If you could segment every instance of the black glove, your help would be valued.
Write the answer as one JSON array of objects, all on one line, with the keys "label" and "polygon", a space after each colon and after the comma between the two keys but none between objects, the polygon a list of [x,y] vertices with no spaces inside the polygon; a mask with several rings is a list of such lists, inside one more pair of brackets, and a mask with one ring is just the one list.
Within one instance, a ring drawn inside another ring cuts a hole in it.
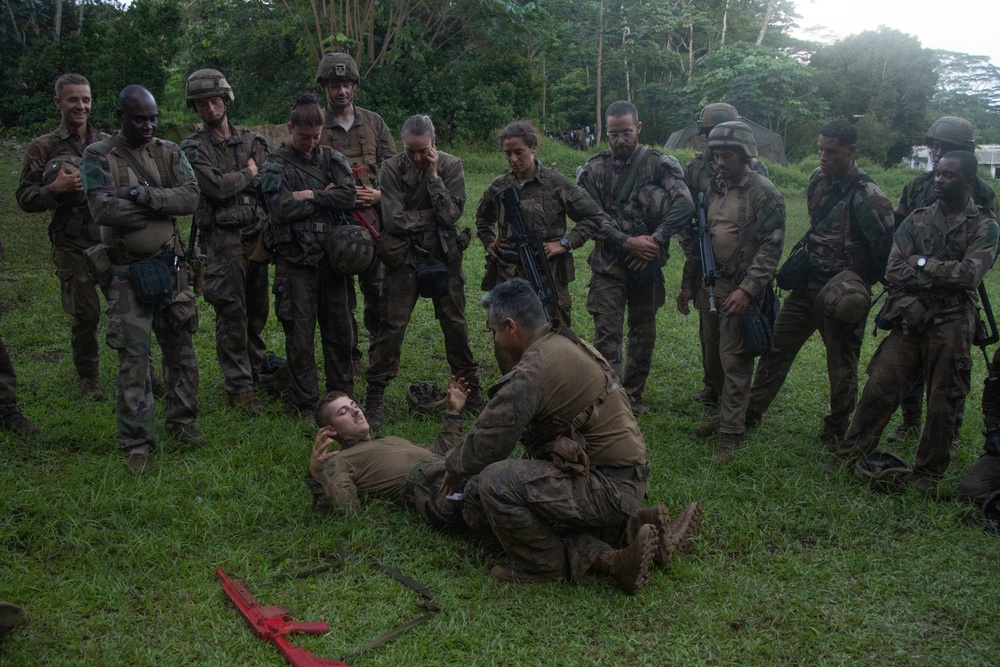
[{"label": "black glove", "polygon": [[1000,456],[1000,430],[991,430],[986,433],[984,448],[985,452],[988,454],[996,456]]}]

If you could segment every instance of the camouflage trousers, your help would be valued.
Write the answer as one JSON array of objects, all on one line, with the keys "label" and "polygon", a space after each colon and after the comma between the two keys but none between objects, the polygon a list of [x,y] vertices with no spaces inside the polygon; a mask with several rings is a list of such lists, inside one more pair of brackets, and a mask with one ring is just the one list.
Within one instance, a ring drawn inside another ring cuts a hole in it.
[{"label": "camouflage trousers", "polygon": [[775,349],[764,353],[758,362],[750,397],[749,408],[762,414],[769,408],[779,392],[799,351],[815,331],[819,332],[825,347],[827,370],[830,386],[830,408],[824,418],[824,432],[842,438],[846,431],[857,400],[858,372],[857,367],[865,329],[866,319],[851,327],[824,316],[816,300],[819,289],[798,289],[792,291],[783,303],[774,325]]},{"label": "camouflage trousers", "polygon": [[[594,320],[594,345],[611,365],[621,379],[623,386],[630,398],[641,399],[649,375],[656,338],[656,312],[665,302],[665,291],[662,278],[647,285],[639,286],[626,280],[614,278],[600,273],[594,273],[590,282],[586,305]],[[628,332],[625,363],[623,369],[622,356],[622,339],[626,307],[628,312]]]},{"label": "camouflage trousers", "polygon": [[420,517],[433,527],[440,530],[460,530],[468,528],[491,531],[488,522],[478,526],[469,526],[463,516],[464,501],[448,500],[440,491],[440,485],[446,472],[444,456],[435,456],[419,463],[408,474],[404,499],[407,504],[413,507]]},{"label": "camouflage trousers", "polygon": [[[405,264],[386,273],[380,298],[381,314],[381,323],[378,335],[371,348],[369,366],[366,376],[369,387],[385,387],[399,372],[401,350],[408,324],[419,297],[413,266]],[[479,387],[478,366],[473,357],[468,338],[468,328],[464,313],[466,304],[465,289],[465,278],[460,260],[448,265],[449,274],[448,295],[434,300],[434,312],[443,333],[447,361],[453,375],[467,380],[472,387]]]},{"label": "camouflage trousers", "polygon": [[591,569],[601,555],[614,548],[606,535],[624,533],[629,520],[638,512],[646,490],[646,468],[636,468],[638,478],[630,480],[608,477],[592,466],[588,474],[580,476],[558,469],[551,461],[520,459],[496,462],[486,467],[478,476],[471,478],[464,491],[463,516],[469,527],[482,527],[487,521],[516,569],[526,573],[564,576],[580,584],[589,584],[593,579]]},{"label": "camouflage trousers", "polygon": [[847,458],[867,455],[876,447],[886,426],[899,405],[901,389],[911,387],[922,373],[927,387],[926,422],[918,447],[914,468],[915,474],[932,477],[940,476],[950,464],[950,447],[955,431],[957,410],[970,389],[972,359],[970,352],[976,325],[975,311],[969,307],[958,313],[949,314],[946,321],[933,321],[924,325],[924,331],[904,333],[901,327],[894,328],[878,347],[867,368],[869,379],[864,389],[845,439],[837,450],[838,457]]},{"label": "camouflage trousers", "polygon": [[74,364],[79,377],[83,379],[97,379],[99,375],[99,355],[98,328],[101,312],[101,305],[99,293],[99,282],[82,250],[66,245],[52,247],[52,259],[56,269],[56,275],[60,281],[61,305],[64,311],[72,317],[71,332],[71,346]]},{"label": "camouflage trousers", "polygon": [[958,496],[966,500],[977,503],[981,503],[990,495],[1000,489],[1000,456],[984,453],[965,475],[958,486],[957,491]]},{"label": "camouflage trousers", "polygon": [[10,408],[16,406],[17,402],[16,393],[16,376],[14,367],[8,350],[2,337],[0,337],[0,412],[5,408]]},{"label": "camouflage trousers", "polygon": [[[117,438],[125,453],[136,452],[147,453],[154,442],[155,406],[151,383],[150,350],[154,332],[162,353],[163,379],[166,389],[164,414],[167,427],[178,427],[193,424],[198,414],[198,370],[191,332],[176,319],[175,312],[168,306],[149,307],[139,303],[128,275],[129,265],[113,265],[108,294],[107,314],[109,319],[106,337],[107,346],[118,351],[117,402],[116,406]],[[179,289],[187,289],[186,269],[182,266],[177,276]]]},{"label": "camouflage trousers", "polygon": [[223,377],[226,392],[231,395],[252,391],[256,374],[260,367],[266,351],[266,345],[262,337],[269,310],[268,264],[246,260],[239,230],[215,228],[206,234],[205,243],[207,259],[203,292],[205,300],[213,306],[216,314],[216,351]]},{"label": "camouflage trousers", "polygon": [[[754,357],[745,352],[742,337],[742,316],[730,317],[722,314],[722,306],[734,287],[730,281],[719,278],[714,291],[719,312],[712,314],[705,310],[700,312],[706,318],[704,355],[721,368],[722,374],[719,408],[719,432],[729,434],[743,434],[745,430],[745,419],[750,397],[751,378],[753,373]],[[702,287],[702,302],[708,304],[708,289]]]},{"label": "camouflage trousers", "polygon": [[323,260],[318,268],[290,263],[279,257],[276,263],[276,271],[272,291],[275,297],[275,313],[284,330],[288,373],[288,388],[290,404],[302,413],[311,413],[315,408],[319,398],[317,366],[315,356],[315,334],[318,321],[320,331],[327,391],[339,390],[353,395],[353,376],[351,354],[353,338],[349,307],[349,295],[352,279],[333,271]]},{"label": "camouflage trousers", "polygon": [[[380,331],[382,309],[380,301],[385,271],[384,265],[377,257],[368,269],[358,276],[358,285],[362,294],[364,303],[363,312],[363,324],[368,334],[371,344],[375,341]],[[348,296],[353,339],[351,354],[351,360],[360,366],[362,359],[362,354],[360,348],[360,332],[355,314],[357,307],[357,293],[354,287],[354,279],[350,278],[349,292]]]}]

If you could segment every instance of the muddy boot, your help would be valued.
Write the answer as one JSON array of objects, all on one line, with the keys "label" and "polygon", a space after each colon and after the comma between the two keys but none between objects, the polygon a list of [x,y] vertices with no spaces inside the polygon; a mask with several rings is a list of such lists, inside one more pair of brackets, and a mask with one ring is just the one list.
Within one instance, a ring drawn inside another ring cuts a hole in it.
[{"label": "muddy boot", "polygon": [[381,429],[385,420],[384,397],[385,387],[373,386],[369,386],[364,412],[369,425],[373,431],[377,431]]},{"label": "muddy boot", "polygon": [[685,554],[690,553],[692,539],[699,534],[702,521],[702,511],[699,503],[695,502],[690,504],[671,522],[667,528],[668,535],[667,539],[674,553]]},{"label": "muddy boot", "polygon": [[748,409],[745,416],[744,425],[748,429],[757,427],[763,422],[763,413],[752,409]]},{"label": "muddy boot", "polygon": [[629,396],[630,406],[634,416],[639,416],[648,413],[648,408],[644,402],[641,395],[637,395],[635,396]]},{"label": "muddy boot", "polygon": [[628,547],[618,550],[610,550],[601,555],[595,564],[596,570],[613,578],[626,594],[633,595],[648,582],[651,568],[658,543],[658,531],[654,525],[645,524],[638,529],[635,540]]},{"label": "muddy boot", "polygon": [[87,398],[98,401],[104,400],[105,394],[100,384],[99,378],[95,377],[79,378],[79,386],[82,395]]},{"label": "muddy boot", "polygon": [[39,433],[39,428],[25,417],[16,404],[8,406],[0,407],[0,428],[13,433],[21,435],[33,435]]},{"label": "muddy boot", "polygon": [[640,509],[636,516],[629,522],[630,534],[627,542],[631,544],[635,542],[639,528],[647,524],[652,525],[657,529],[657,535],[656,548],[654,554],[654,563],[660,570],[666,570],[673,555],[675,546],[671,541],[669,532],[670,520],[669,514],[665,506],[660,503],[652,507]]},{"label": "muddy boot", "polygon": [[6,602],[0,602],[0,635],[7,633],[23,622],[24,618],[24,613],[23,609],[16,605]]},{"label": "muddy boot", "polygon": [[166,427],[167,433],[179,443],[183,445],[196,445],[200,446],[206,444],[206,439],[202,432],[193,424],[185,424],[181,425],[171,424]]},{"label": "muddy boot", "polygon": [[230,407],[241,411],[252,416],[257,416],[262,414],[267,411],[267,406],[256,397],[255,391],[249,391],[229,394],[228,399]]},{"label": "muddy boot", "polygon": [[718,406],[719,402],[719,394],[715,389],[706,385],[692,397],[694,401],[708,406]]},{"label": "muddy boot", "polygon": [[743,434],[738,434],[720,433],[718,439],[717,445],[712,456],[713,460],[720,463],[729,463],[735,456],[736,451],[742,446]]},{"label": "muddy boot", "polygon": [[708,438],[718,433],[720,424],[720,419],[716,417],[711,420],[698,426],[694,430],[694,435],[699,438]]},{"label": "muddy boot", "polygon": [[473,386],[464,406],[464,411],[474,416],[478,416],[488,403],[482,394],[479,386]]}]

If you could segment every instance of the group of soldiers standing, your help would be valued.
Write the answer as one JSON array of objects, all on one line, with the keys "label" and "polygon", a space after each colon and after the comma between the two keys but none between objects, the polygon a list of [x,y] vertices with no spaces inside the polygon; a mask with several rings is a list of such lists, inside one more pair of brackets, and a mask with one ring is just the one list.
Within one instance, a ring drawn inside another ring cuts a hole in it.
[{"label": "group of soldiers standing", "polygon": [[[353,104],[361,74],[350,55],[326,54],[315,75],[327,102],[300,93],[289,114],[289,143],[272,151],[261,137],[233,125],[227,117],[234,90],[216,69],[197,70],[186,80],[186,102],[205,124],[179,146],[156,138],[157,104],[148,90],[132,84],[121,91],[116,110],[119,131],[109,137],[89,126],[90,89],[85,77],[68,73],[55,82],[61,127],[29,145],[16,198],[24,211],[53,213],[49,231],[64,310],[72,316],[72,354],[83,394],[101,399],[97,337],[101,291],[107,298],[107,344],[119,354],[116,410],[119,442],[131,471],[142,473],[155,440],[151,336],[155,333],[162,352],[166,431],[181,443],[205,442],[196,425],[198,372],[191,335],[198,327],[195,295],[185,266],[205,262],[204,296],[216,311],[216,351],[230,405],[255,415],[267,409],[258,396],[266,350],[262,335],[269,308],[268,262],[274,262],[275,313],[285,333],[288,405],[313,429],[320,396],[313,338],[319,323],[327,390],[353,395],[355,379],[365,373],[367,420],[377,430],[385,420],[384,393],[398,371],[406,328],[419,297],[432,298],[452,374],[469,389],[462,407],[476,415],[486,407],[468,337],[462,256],[472,232],[456,228],[467,201],[462,162],[438,149],[432,119],[413,115],[402,125],[402,154],[381,116]],[[504,127],[499,143],[511,169],[489,185],[476,210],[476,233],[488,255],[484,291],[528,274],[513,258],[502,193],[514,187],[526,228],[540,237],[555,293],[546,313],[567,329],[573,321],[569,285],[575,276],[572,252],[593,240],[586,307],[595,320],[594,346],[618,379],[634,416],[647,412],[644,396],[656,338],[655,313],[667,300],[662,270],[673,235],[687,256],[676,306],[685,315],[692,299],[698,309],[704,383],[695,400],[718,407],[718,415],[695,433],[717,438],[714,459],[727,462],[739,451],[746,430],[759,424],[778,393],[802,344],[818,330],[826,349],[831,404],[818,438],[842,461],[867,461],[898,404],[904,404],[903,434],[915,430],[912,407],[927,390],[928,414],[912,478],[928,490],[949,464],[948,451],[969,385],[972,343],[978,320],[976,291],[997,253],[996,197],[977,175],[971,125],[957,117],[939,118],[928,132],[935,170],[910,182],[896,210],[854,160],[858,130],[846,120],[827,123],[818,134],[819,164],[806,189],[810,228],[779,272],[785,237],[785,204],[758,158],[753,133],[729,104],[711,104],[701,113],[708,149],[683,168],[675,158],[640,144],[641,123],[634,105],[621,100],[605,112],[610,148],[585,163],[575,183],[537,160],[538,132],[523,120]],[[867,368],[871,378],[856,411],[859,352],[875,285],[883,280],[889,288],[878,322],[890,332]],[[13,371],[3,350],[0,373],[9,389],[0,400],[0,417],[7,430],[34,432],[13,401]],[[371,338],[366,371],[361,365],[355,273],[365,302],[362,323]],[[193,214],[200,252],[181,244],[176,218]],[[497,364],[505,375],[518,364],[494,330]],[[758,351],[746,341],[763,322],[768,344]],[[773,282],[789,292],[776,316]],[[696,234],[697,207],[704,208],[705,234]],[[711,281],[703,264],[705,244],[711,244]]]}]

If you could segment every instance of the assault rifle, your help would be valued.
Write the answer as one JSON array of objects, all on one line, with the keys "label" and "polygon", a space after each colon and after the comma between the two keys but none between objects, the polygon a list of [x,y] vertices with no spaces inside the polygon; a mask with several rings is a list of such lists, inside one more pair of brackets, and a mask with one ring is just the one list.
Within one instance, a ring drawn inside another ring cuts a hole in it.
[{"label": "assault rifle", "polygon": [[194,293],[200,295],[202,292],[205,274],[206,257],[199,244],[199,232],[197,224],[192,220],[188,246],[186,256],[190,278],[191,288]]},{"label": "assault rifle", "polygon": [[233,602],[246,621],[261,639],[274,643],[289,663],[294,667],[348,667],[345,662],[319,658],[305,649],[292,646],[285,638],[287,634],[300,633],[317,635],[329,632],[327,622],[321,621],[300,623],[295,621],[283,608],[276,606],[262,607],[248,591],[239,580],[231,581],[221,568],[217,567],[216,572],[222,580],[223,590]]},{"label": "assault rifle", "polygon": [[510,186],[500,193],[506,222],[510,230],[510,234],[506,239],[515,245],[517,249],[506,249],[502,254],[503,261],[520,264],[543,304],[554,303],[557,299],[554,281],[540,236],[536,233],[528,233],[520,209],[520,199],[516,187]]},{"label": "assault rifle", "polygon": [[[986,317],[986,323],[980,318],[974,339],[974,345],[980,348],[984,356],[987,366],[988,371],[992,373],[990,365],[990,360],[987,353],[987,346],[994,344],[1000,341],[1000,336],[994,316],[987,291],[984,285],[981,282],[977,289],[980,300],[982,310]],[[995,380],[991,375],[990,380]]]},{"label": "assault rifle", "polygon": [[713,291],[717,278],[717,271],[707,218],[707,208],[703,191],[697,194],[697,216],[696,235],[698,240],[701,263],[702,279],[704,286],[708,288],[709,312],[714,313],[718,312]]}]

